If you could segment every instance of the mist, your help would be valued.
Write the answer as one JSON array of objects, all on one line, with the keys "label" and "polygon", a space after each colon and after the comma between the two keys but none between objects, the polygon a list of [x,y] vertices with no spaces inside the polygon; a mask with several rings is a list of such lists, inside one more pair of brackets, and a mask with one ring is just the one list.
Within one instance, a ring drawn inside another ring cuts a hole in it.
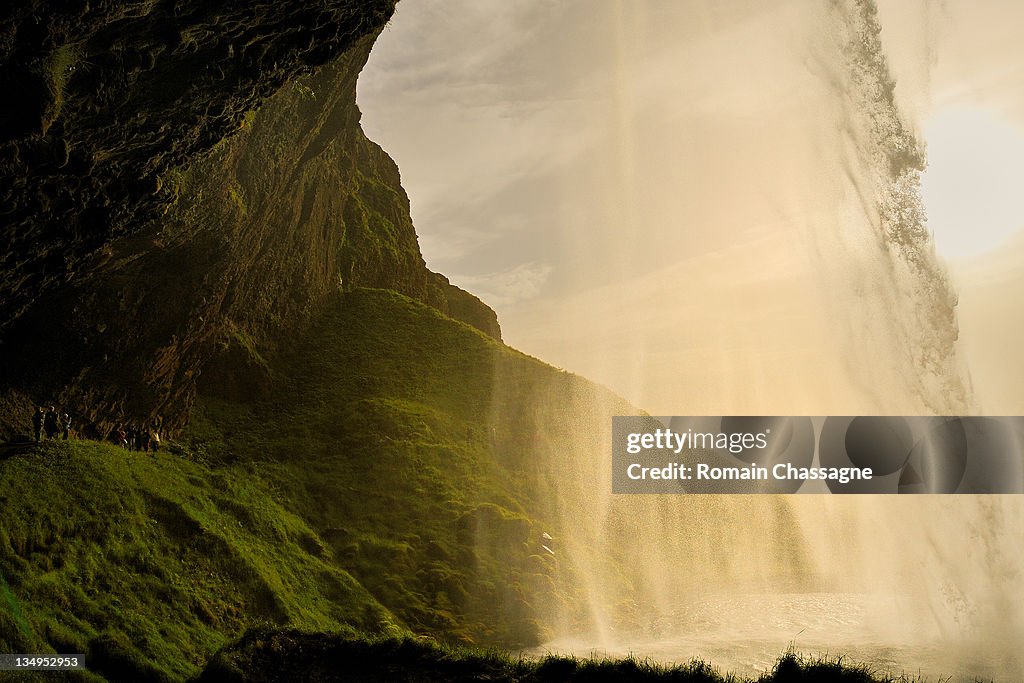
[{"label": "mist", "polygon": [[[852,1],[831,3],[539,3],[506,8],[474,29],[491,7],[428,3],[401,5],[392,36],[385,33],[359,88],[367,131],[399,160],[427,259],[497,308],[507,344],[603,383],[653,415],[957,415],[980,411],[956,318],[959,295],[929,230],[919,187],[927,161],[919,117],[928,103],[935,16],[908,31],[921,12]],[[591,452],[549,454],[579,476],[559,490],[553,513],[577,536],[562,560],[587,579],[591,616],[555,623],[554,649],[648,654],[667,661],[701,655],[734,670],[763,671],[786,646],[845,654],[883,668],[1011,680],[1024,674],[1024,661],[1010,653],[1024,632],[1020,606],[1022,506],[1017,497],[891,498],[610,496],[607,452]],[[608,567],[609,556],[631,564],[627,584]],[[385,108],[382,94],[399,92]],[[449,29],[431,34],[431,21]]]},{"label": "mist", "polygon": [[[775,414],[958,412],[968,398],[948,344],[934,325],[948,325],[955,297],[918,234],[897,247],[885,232],[897,229],[880,214],[882,204],[904,201],[916,191],[918,143],[882,83],[889,72],[863,77],[844,52],[857,36],[837,34],[835,9],[782,2],[738,4],[645,4],[531,5],[498,14],[519,32],[478,35],[469,27],[456,32],[471,58],[454,49],[443,64],[422,59],[406,69],[424,37],[392,49],[386,32],[359,86],[368,132],[399,158],[428,261],[497,308],[508,343],[544,360],[601,381],[652,413]],[[942,363],[945,385],[924,387],[916,363]],[[894,155],[893,145],[907,145],[903,176],[891,175],[880,155]],[[387,110],[376,109],[374,94],[393,91],[399,77],[404,88]],[[412,27],[436,19],[438,4],[413,9]],[[417,106],[416,124],[394,125],[402,106]],[[446,12],[445,20],[468,22],[485,8]]]}]

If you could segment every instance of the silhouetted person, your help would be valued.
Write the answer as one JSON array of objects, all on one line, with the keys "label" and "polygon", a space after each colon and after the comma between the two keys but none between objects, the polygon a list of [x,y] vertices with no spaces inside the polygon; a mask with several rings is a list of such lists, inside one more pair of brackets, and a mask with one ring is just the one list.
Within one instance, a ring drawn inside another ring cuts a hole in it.
[{"label": "silhouetted person", "polygon": [[35,440],[37,443],[41,441],[44,419],[44,409],[39,405],[32,417],[32,421],[34,436]]},{"label": "silhouetted person", "polygon": [[58,415],[53,405],[51,406],[44,416],[44,430],[48,439],[50,440],[55,439],[59,431],[58,422]]},{"label": "silhouetted person", "polygon": [[63,440],[68,440],[70,432],[71,426],[71,419],[69,414],[66,412],[60,416],[60,425],[62,437]]},{"label": "silhouetted person", "polygon": [[128,444],[126,432],[122,423],[118,423],[113,432],[113,437],[118,446],[122,448],[127,448]]},{"label": "silhouetted person", "polygon": [[158,415],[151,420],[150,439],[150,446],[155,454],[159,449],[161,438],[161,434],[164,420],[162,416]]}]

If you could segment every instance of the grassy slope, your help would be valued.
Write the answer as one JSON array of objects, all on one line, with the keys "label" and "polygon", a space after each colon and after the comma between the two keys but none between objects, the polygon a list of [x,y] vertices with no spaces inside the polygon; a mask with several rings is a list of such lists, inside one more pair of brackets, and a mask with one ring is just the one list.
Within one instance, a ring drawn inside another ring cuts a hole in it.
[{"label": "grassy slope", "polygon": [[538,548],[541,529],[552,527],[524,513],[545,474],[528,466],[535,425],[521,410],[542,395],[556,396],[566,412],[598,388],[513,351],[411,299],[386,291],[360,290],[342,296],[309,338],[272,363],[276,390],[270,402],[252,405],[207,401],[197,415],[189,453],[132,454],[104,444],[80,442],[46,444],[0,461],[0,568],[10,588],[0,587],[0,651],[89,652],[90,662],[111,677],[162,676],[179,679],[194,673],[207,657],[254,622],[352,634],[429,633],[453,642],[533,643],[543,636],[536,617],[566,598],[553,577],[552,559]]},{"label": "grassy slope", "polygon": [[632,411],[627,404],[599,387],[520,354],[414,300],[383,290],[359,290],[344,295],[307,338],[275,363],[275,393],[272,401],[251,406],[206,400],[193,428],[193,446],[213,462],[257,462],[258,471],[278,488],[285,505],[313,526],[332,550],[338,564],[358,578],[408,629],[458,643],[531,645],[545,638],[541,618],[574,599],[572,571],[556,571],[554,558],[541,548],[543,532],[560,530],[544,499],[554,496],[558,478],[543,470],[541,452],[567,448],[576,436],[573,422],[599,402],[608,410],[595,417],[594,431],[603,433],[613,410]]},{"label": "grassy slope", "polygon": [[122,681],[140,676],[182,678],[194,673],[210,654],[252,621],[305,624],[304,628],[337,630],[344,624],[363,632],[387,632],[390,617],[349,575],[335,566],[307,524],[278,505],[265,485],[240,467],[217,471],[165,452],[155,457],[131,453],[102,443],[48,444],[0,463],[0,567],[9,585],[0,603],[0,652],[58,651],[87,653],[91,667]]},{"label": "grassy slope", "polygon": [[[358,290],[342,295],[306,339],[297,339],[289,353],[268,361],[274,387],[271,400],[246,404],[202,400],[185,448],[151,457],[88,441],[46,444],[0,460],[0,572],[0,652],[85,652],[93,673],[113,680],[180,680],[196,675],[215,652],[253,627],[246,638],[222,652],[207,676],[248,674],[258,680],[288,680],[291,675],[329,676],[332,656],[365,663],[362,680],[592,680],[630,674],[635,663],[597,665],[555,659],[539,667],[496,655],[472,654],[409,641],[365,642],[365,638],[421,633],[448,643],[526,645],[546,639],[543,623],[584,608],[577,571],[567,556],[589,557],[581,548],[554,557],[540,549],[541,533],[551,531],[564,550],[573,542],[561,514],[575,499],[567,481],[593,490],[593,474],[569,470],[568,449],[601,449],[608,416],[633,409],[602,388],[522,355],[416,301],[385,290]],[[669,672],[646,666],[645,676],[663,675],[670,680],[712,680],[701,667]],[[283,663],[262,678],[268,656]],[[829,674],[805,680],[840,680]],[[303,635],[283,629],[334,635]]]}]

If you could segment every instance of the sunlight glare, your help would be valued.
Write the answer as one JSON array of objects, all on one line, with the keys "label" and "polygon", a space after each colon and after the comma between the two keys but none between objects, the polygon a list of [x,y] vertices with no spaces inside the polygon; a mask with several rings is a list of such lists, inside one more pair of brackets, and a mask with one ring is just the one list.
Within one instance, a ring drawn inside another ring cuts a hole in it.
[{"label": "sunlight glare", "polygon": [[939,255],[950,261],[960,261],[995,248],[1024,226],[1024,194],[1021,190],[1024,170],[1024,131],[1003,121],[996,112],[978,108],[957,107],[940,110],[925,123],[924,131],[927,142],[929,165],[922,179],[922,196]]}]

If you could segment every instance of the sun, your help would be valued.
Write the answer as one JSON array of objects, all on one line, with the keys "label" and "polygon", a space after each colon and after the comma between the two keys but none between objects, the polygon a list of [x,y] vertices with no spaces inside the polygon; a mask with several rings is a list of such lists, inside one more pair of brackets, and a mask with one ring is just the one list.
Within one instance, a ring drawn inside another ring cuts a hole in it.
[{"label": "sun", "polygon": [[995,248],[1024,226],[1024,131],[1002,119],[997,112],[983,108],[951,107],[937,111],[924,125],[928,156],[928,167],[922,178],[922,196],[939,255],[952,262],[965,260]]}]

